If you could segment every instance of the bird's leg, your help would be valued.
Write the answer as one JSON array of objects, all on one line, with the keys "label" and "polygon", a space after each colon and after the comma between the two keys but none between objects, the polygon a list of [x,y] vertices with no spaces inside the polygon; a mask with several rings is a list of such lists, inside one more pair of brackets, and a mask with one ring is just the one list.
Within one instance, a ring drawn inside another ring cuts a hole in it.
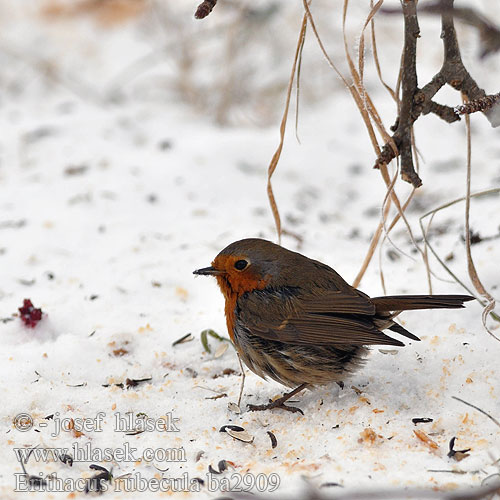
[{"label": "bird's leg", "polygon": [[239,397],[238,401],[237,406],[240,407],[246,377],[243,364],[240,356],[238,352],[237,355],[241,370],[242,374],[242,378],[241,383]]},{"label": "bird's leg", "polygon": [[247,406],[250,411],[262,411],[271,409],[276,408],[280,408],[288,411],[301,413],[303,415],[303,411],[299,408],[283,404],[292,397],[307,387],[308,385],[307,383],[303,383],[295,389],[285,394],[281,397],[273,401],[271,399],[268,405],[254,405],[248,404]]}]

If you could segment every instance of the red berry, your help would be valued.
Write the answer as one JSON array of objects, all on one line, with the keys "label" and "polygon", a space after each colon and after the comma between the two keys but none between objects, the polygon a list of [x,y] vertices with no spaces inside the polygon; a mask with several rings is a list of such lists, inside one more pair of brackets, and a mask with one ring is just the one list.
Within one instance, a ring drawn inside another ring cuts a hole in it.
[{"label": "red berry", "polygon": [[21,319],[27,327],[35,327],[42,317],[42,310],[39,308],[35,308],[32,303],[30,299],[24,299],[23,306],[18,309],[21,315]]}]

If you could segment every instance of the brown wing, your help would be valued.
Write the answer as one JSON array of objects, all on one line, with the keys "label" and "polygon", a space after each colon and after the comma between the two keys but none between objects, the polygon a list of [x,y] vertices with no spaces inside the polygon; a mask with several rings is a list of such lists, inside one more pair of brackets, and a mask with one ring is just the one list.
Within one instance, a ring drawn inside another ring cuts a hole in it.
[{"label": "brown wing", "polygon": [[304,298],[299,295],[294,297],[286,296],[278,291],[267,292],[263,290],[258,293],[246,294],[238,299],[239,315],[242,322],[254,335],[264,338],[292,344],[336,345],[369,345],[373,344],[403,346],[404,344],[383,334],[373,323],[374,306],[365,295],[343,297],[344,293],[328,292],[319,298],[309,296]]},{"label": "brown wing", "polygon": [[374,315],[376,311],[375,305],[373,304],[368,296],[358,290],[353,288],[347,292],[339,290],[322,292],[320,295],[301,299],[301,306],[306,312],[313,313],[336,313],[349,314]]}]

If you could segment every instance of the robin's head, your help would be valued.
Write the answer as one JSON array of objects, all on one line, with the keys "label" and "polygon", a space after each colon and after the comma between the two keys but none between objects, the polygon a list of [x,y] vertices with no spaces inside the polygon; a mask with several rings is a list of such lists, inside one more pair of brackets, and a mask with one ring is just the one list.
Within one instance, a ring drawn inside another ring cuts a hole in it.
[{"label": "robin's head", "polygon": [[274,286],[279,278],[283,267],[286,263],[286,255],[295,253],[287,250],[266,240],[258,239],[245,239],[233,243],[222,250],[213,261],[211,267],[195,270],[193,274],[202,275],[212,275],[216,277],[220,288],[226,297],[240,294],[258,289],[263,289],[269,286]]}]

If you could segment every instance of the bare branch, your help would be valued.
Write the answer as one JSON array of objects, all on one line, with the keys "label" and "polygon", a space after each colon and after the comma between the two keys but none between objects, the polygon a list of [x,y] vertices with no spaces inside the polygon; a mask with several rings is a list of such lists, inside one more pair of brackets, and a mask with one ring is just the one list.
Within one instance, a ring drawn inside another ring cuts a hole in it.
[{"label": "bare branch", "polygon": [[473,100],[461,105],[456,106],[453,110],[457,115],[469,114],[474,113],[479,111],[484,112],[489,110],[496,104],[500,102],[500,92],[496,94],[489,95]]},{"label": "bare branch", "polygon": [[[413,166],[411,135],[413,123],[422,115],[432,113],[449,123],[459,120],[461,112],[451,107],[442,105],[433,101],[433,97],[446,83],[466,96],[473,104],[470,112],[483,111],[493,127],[500,126],[500,113],[493,113],[492,109],[500,99],[498,94],[487,96],[485,91],[479,87],[465,67],[463,63],[454,25],[454,15],[453,0],[441,0],[439,4],[420,9],[427,12],[440,12],[442,21],[442,29],[441,36],[444,48],[444,60],[440,71],[422,89],[418,88],[416,69],[416,46],[419,33],[415,0],[401,0],[405,26],[405,37],[402,66],[402,90],[401,107],[392,138],[398,149],[397,153],[388,141],[384,146],[375,163],[375,169],[399,156],[401,157],[401,177],[415,187],[419,187],[422,183]],[[393,9],[383,9],[382,12],[391,14],[397,12]]]},{"label": "bare branch", "polygon": [[402,1],[405,27],[405,35],[402,66],[402,90],[401,107],[396,129],[392,138],[398,149],[396,153],[389,142],[384,145],[380,154],[375,163],[375,168],[380,168],[381,164],[386,164],[399,155],[401,159],[401,175],[404,180],[410,183],[415,187],[419,187],[423,183],[414,168],[412,150],[412,126],[418,116],[415,109],[415,95],[418,89],[418,83],[416,69],[416,46],[420,31],[418,23],[415,0]]},{"label": "bare branch", "polygon": [[209,15],[215,6],[217,2],[217,0],[204,0],[197,8],[197,9],[194,16],[196,19],[203,19]]},{"label": "bare branch", "polygon": [[481,59],[500,50],[500,29],[491,23],[473,8],[451,8],[442,2],[439,2],[435,4],[425,5],[420,8],[418,12],[427,13],[434,13],[441,14],[447,11],[453,11],[454,17],[476,28],[479,33],[481,45],[481,50],[480,57]]}]

